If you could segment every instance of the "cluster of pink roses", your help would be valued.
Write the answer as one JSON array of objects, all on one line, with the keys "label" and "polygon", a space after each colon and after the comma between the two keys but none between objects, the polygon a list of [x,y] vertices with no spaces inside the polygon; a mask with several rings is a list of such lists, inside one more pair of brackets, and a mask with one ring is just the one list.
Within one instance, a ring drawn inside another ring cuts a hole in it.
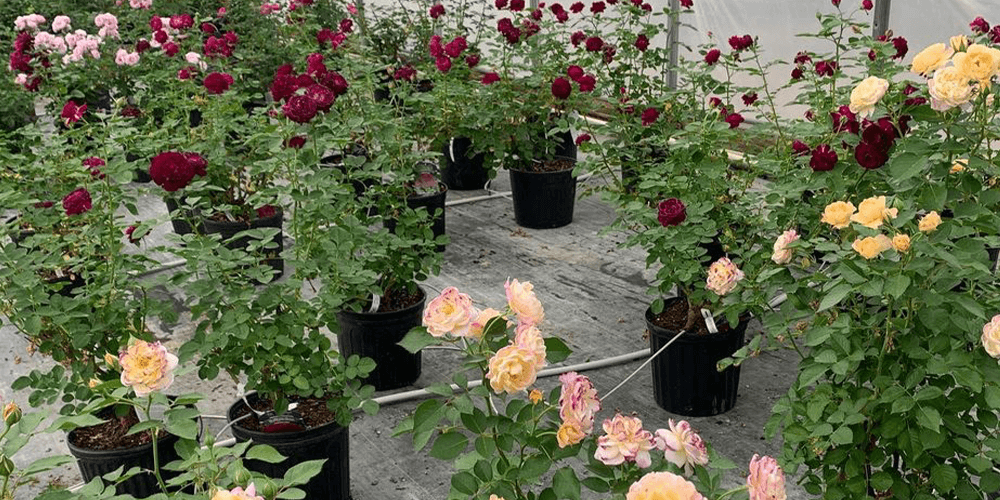
[{"label": "cluster of pink roses", "polygon": [[[94,23],[99,29],[97,36],[80,29],[71,32],[71,19],[67,16],[56,16],[52,24],[52,33],[45,31],[39,31],[46,20],[43,16],[36,14],[18,17],[15,21],[15,27],[18,31],[8,65],[10,71],[17,73],[14,81],[29,91],[37,91],[43,78],[36,73],[37,67],[32,64],[35,60],[43,69],[51,66],[50,57],[60,55],[64,65],[82,61],[88,56],[94,59],[100,59],[100,48],[106,38],[115,38],[119,37],[117,17],[109,13],[96,15]],[[122,53],[120,48],[115,61],[120,65],[135,65],[138,61],[138,54]],[[65,35],[53,34],[66,31]]]}]

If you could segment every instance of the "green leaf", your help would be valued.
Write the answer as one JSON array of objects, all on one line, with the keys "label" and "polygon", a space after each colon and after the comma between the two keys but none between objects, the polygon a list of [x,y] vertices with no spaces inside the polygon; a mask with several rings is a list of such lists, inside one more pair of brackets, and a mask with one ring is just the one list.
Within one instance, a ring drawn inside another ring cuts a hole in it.
[{"label": "green leaf", "polygon": [[197,440],[199,427],[196,421],[187,419],[172,419],[168,418],[166,422],[166,430],[170,433],[185,439]]},{"label": "green leaf", "polygon": [[445,397],[449,397],[453,395],[453,391],[451,385],[446,383],[437,383],[439,384],[434,384],[427,387],[423,389],[429,393]]},{"label": "green leaf", "polygon": [[309,383],[305,376],[301,375],[301,374],[293,378],[293,385],[297,388],[301,390],[309,390]]},{"label": "green leaf", "polygon": [[246,454],[246,458],[249,459],[259,460],[268,463],[280,463],[286,458],[270,445],[256,445],[248,450]]},{"label": "green leaf", "polygon": [[993,385],[990,385],[985,387],[984,395],[986,403],[991,407],[995,409],[1000,409],[1000,388]]},{"label": "green leaf", "polygon": [[566,344],[562,340],[557,337],[547,337],[543,339],[546,349],[546,360],[551,363],[557,363],[566,359],[572,352]]},{"label": "green leaf", "polygon": [[52,456],[48,457],[42,458],[33,462],[20,473],[25,477],[29,477],[32,475],[52,469],[74,461],[73,457],[65,456]]},{"label": "green leaf", "polygon": [[452,460],[466,449],[468,442],[468,438],[463,434],[459,432],[448,432],[439,435],[435,441],[429,453],[433,457],[443,460]]},{"label": "green leaf", "polygon": [[56,419],[45,432],[51,432],[57,430],[67,431],[78,427],[91,426],[103,423],[103,420],[91,414],[79,414],[81,415],[67,416],[63,416]]},{"label": "green leaf", "polygon": [[326,459],[320,460],[311,460],[295,465],[288,469],[283,478],[286,485],[292,486],[305,484],[313,477],[317,475],[321,472],[324,463]]},{"label": "green leaf", "polygon": [[371,415],[375,415],[379,409],[379,404],[375,401],[370,399],[363,402],[362,401],[361,408],[366,414]]},{"label": "green leaf", "polygon": [[411,353],[417,353],[425,347],[436,344],[438,343],[438,339],[429,334],[429,333],[425,327],[413,327],[398,344],[399,345]]},{"label": "green leaf", "polygon": [[906,180],[919,174],[925,169],[927,162],[926,157],[912,153],[904,153],[891,160],[889,167],[889,171],[893,180],[897,183],[901,181]]},{"label": "green leaf", "polygon": [[885,281],[884,292],[897,299],[901,297],[909,286],[912,280],[906,275],[895,275],[890,277]]},{"label": "green leaf", "polygon": [[936,465],[931,468],[931,481],[939,491],[945,492],[950,491],[957,485],[958,476],[954,468],[948,465]]},{"label": "green leaf", "polygon": [[853,440],[853,433],[848,426],[842,426],[834,432],[830,437],[831,442],[837,445],[845,445],[850,444]]},{"label": "green leaf", "polygon": [[823,311],[832,307],[838,304],[851,292],[853,288],[851,285],[842,283],[834,287],[825,295],[821,301],[817,312]]},{"label": "green leaf", "polygon": [[297,500],[304,499],[306,495],[305,491],[297,488],[290,488],[285,490],[278,494],[275,498],[280,499]]},{"label": "green leaf", "polygon": [[594,477],[587,477],[581,483],[590,490],[598,493],[602,493],[610,491],[610,486],[607,481],[600,478]]},{"label": "green leaf", "polygon": [[581,496],[581,484],[575,472],[572,468],[566,467],[557,471],[554,475],[552,481],[552,488],[558,499],[580,500]]},{"label": "green leaf", "polygon": [[519,473],[521,479],[529,481],[539,477],[547,471],[552,465],[551,460],[544,456],[538,455],[529,458],[521,465]]},{"label": "green leaf", "polygon": [[451,485],[454,490],[465,495],[474,495],[478,490],[478,481],[472,473],[466,472],[460,472],[452,476],[451,481]]},{"label": "green leaf", "polygon": [[876,473],[872,475],[871,482],[873,488],[877,491],[885,491],[892,487],[893,481],[892,476],[886,472],[882,471]]},{"label": "green leaf", "polygon": [[935,386],[925,386],[916,393],[914,400],[918,401],[922,401],[931,399],[935,399],[943,395],[943,391],[939,388]]},{"label": "green leaf", "polygon": [[917,417],[916,419],[918,424],[923,427],[931,430],[935,432],[940,432],[941,417],[940,414],[936,409],[928,407],[919,407],[916,412]]}]

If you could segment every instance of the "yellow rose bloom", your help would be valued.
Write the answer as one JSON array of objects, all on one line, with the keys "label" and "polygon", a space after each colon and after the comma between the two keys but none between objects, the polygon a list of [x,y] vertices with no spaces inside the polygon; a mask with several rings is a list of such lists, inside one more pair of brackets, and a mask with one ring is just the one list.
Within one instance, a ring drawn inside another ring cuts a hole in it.
[{"label": "yellow rose bloom", "polygon": [[533,404],[537,404],[539,402],[543,399],[543,395],[541,391],[537,389],[534,389],[529,392],[529,399]]},{"label": "yellow rose bloom", "polygon": [[887,209],[885,205],[886,196],[878,196],[869,198],[861,202],[858,208],[858,213],[851,216],[851,221],[857,222],[869,228],[876,229],[886,220],[897,217],[898,209]]},{"label": "yellow rose bloom", "polygon": [[918,227],[921,232],[931,232],[935,230],[939,226],[942,221],[941,217],[936,211],[932,211],[924,216],[920,221]]},{"label": "yellow rose bloom", "polygon": [[973,44],[964,52],[956,53],[953,59],[954,66],[959,73],[968,79],[977,81],[986,89],[990,88],[991,80],[1000,70],[1000,50],[980,44]]},{"label": "yellow rose bloom", "polygon": [[952,47],[947,46],[943,43],[937,43],[929,46],[915,56],[912,63],[911,70],[914,73],[926,76],[930,74],[935,70],[945,65],[951,58],[955,51]]},{"label": "yellow rose bloom", "polygon": [[493,390],[497,393],[506,391],[511,394],[525,390],[536,381],[537,374],[535,353],[529,349],[515,345],[509,345],[497,351],[489,361],[489,370],[486,376]]},{"label": "yellow rose bloom", "polygon": [[949,44],[954,51],[957,52],[964,50],[969,44],[969,39],[964,35],[957,35],[949,38]]},{"label": "yellow rose bloom", "polygon": [[893,237],[891,242],[894,249],[898,252],[902,253],[907,251],[910,247],[911,240],[909,236],[905,234],[898,234]]},{"label": "yellow rose bloom", "polygon": [[873,237],[868,237],[861,239],[857,239],[852,243],[852,248],[863,257],[870,260],[876,257],[882,252],[892,247],[892,242],[884,235],[880,235]]},{"label": "yellow rose bloom", "polygon": [[564,448],[581,442],[586,436],[581,427],[580,423],[572,420],[564,422],[557,431],[557,441],[560,448]]},{"label": "yellow rose bloom", "polygon": [[928,81],[928,91],[931,96],[931,108],[937,111],[945,111],[953,107],[964,105],[972,99],[975,93],[976,87],[969,84],[969,78],[961,72],[954,66],[946,66],[936,70],[932,79]]},{"label": "yellow rose bloom", "polygon": [[869,117],[874,111],[875,106],[878,102],[885,94],[889,86],[889,81],[874,76],[870,76],[862,81],[852,90],[849,107],[851,111],[858,114],[862,117]]},{"label": "yellow rose bloom", "polygon": [[965,170],[968,164],[968,159],[957,159],[954,163],[950,169],[950,173],[953,174],[959,173]]},{"label": "yellow rose bloom", "polygon": [[704,500],[703,496],[699,493],[694,484],[679,476],[669,472],[650,472],[631,485],[626,495],[626,500]]},{"label": "yellow rose bloom", "polygon": [[820,221],[828,224],[837,229],[841,229],[845,228],[849,225],[851,216],[855,211],[855,207],[851,202],[836,201],[826,206]]}]

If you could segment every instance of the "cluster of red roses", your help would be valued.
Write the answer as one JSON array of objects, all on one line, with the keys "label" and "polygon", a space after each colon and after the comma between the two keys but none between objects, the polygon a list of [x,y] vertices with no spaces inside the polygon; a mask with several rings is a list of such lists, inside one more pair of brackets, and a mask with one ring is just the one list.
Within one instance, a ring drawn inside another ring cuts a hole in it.
[{"label": "cluster of red roses", "polygon": [[149,174],[154,182],[168,192],[176,191],[187,186],[195,176],[207,176],[207,162],[201,155],[191,152],[179,152],[169,151],[158,154],[152,158],[149,169]]},{"label": "cluster of red roses", "polygon": [[325,66],[323,54],[314,53],[307,56],[307,69],[305,73],[295,74],[291,63],[278,68],[270,86],[271,95],[275,102],[283,102],[282,111],[287,118],[298,123],[307,123],[319,112],[326,112],[331,108],[337,97],[346,93],[349,85],[345,78],[335,71],[330,70]]},{"label": "cluster of red roses", "polygon": [[[567,75],[578,85],[580,92],[589,92],[595,89],[596,83],[596,78],[592,75],[586,74],[582,67],[575,65],[570,65],[567,70]],[[572,91],[572,86],[569,81],[562,77],[558,77],[552,83],[551,88],[553,96],[560,99],[567,99]]]},{"label": "cluster of red roses", "polygon": [[[728,106],[723,105],[722,100],[716,96],[709,99],[709,106],[712,108],[717,108],[719,111],[719,116],[729,124],[730,128],[736,128],[745,121],[741,114],[729,110]],[[749,102],[748,106],[753,104],[756,100],[756,94],[755,93],[752,100],[750,95],[743,95],[743,100],[745,104]]]},{"label": "cluster of red roses", "polygon": [[[834,131],[840,133],[845,132],[861,136],[861,141],[855,146],[854,155],[859,165],[866,169],[876,169],[881,167],[887,162],[896,139],[908,133],[911,116],[902,114],[896,124],[888,117],[883,117],[873,122],[866,119],[859,122],[856,115],[846,105],[831,113]],[[793,153],[797,156],[803,156],[811,153],[809,165],[815,171],[831,171],[839,159],[835,150],[829,144],[822,144],[813,149],[801,141],[795,140],[792,145]]]},{"label": "cluster of red roses", "polygon": [[977,17],[969,24],[974,33],[986,34],[988,33],[992,42],[996,44],[1000,44],[1000,25],[995,26],[991,29],[989,24],[983,17]]},{"label": "cluster of red roses", "polygon": [[[203,53],[206,57],[225,58],[231,57],[238,41],[238,37],[236,33],[232,31],[228,31],[221,37],[211,36],[203,43]],[[208,26],[212,26],[210,23]]]},{"label": "cluster of red roses", "polygon": [[[435,58],[435,62],[437,69],[443,73],[447,73],[452,66],[452,59],[457,59],[468,47],[466,38],[461,36],[456,37],[446,44],[442,45],[442,38],[437,35],[433,35],[429,41],[428,48],[430,55]],[[466,64],[471,68],[477,65],[480,60],[480,56],[476,54],[470,54],[465,59]]]},{"label": "cluster of red roses", "polygon": [[[806,65],[813,63],[811,58],[807,53],[799,51],[793,60],[795,66],[791,73],[792,80],[798,80],[804,77]],[[834,76],[838,68],[838,63],[835,61],[828,61],[822,60],[816,62],[813,68],[816,74],[821,77],[830,77]]]},{"label": "cluster of red roses", "polygon": [[317,41],[322,49],[328,42],[332,49],[336,49],[347,40],[347,35],[353,31],[353,21],[350,19],[344,19],[339,22],[338,30],[336,32],[329,28],[322,28],[317,34]]},{"label": "cluster of red roses", "polygon": [[14,50],[9,57],[9,69],[27,75],[23,83],[24,88],[31,92],[37,91],[43,79],[38,75],[34,74],[34,68],[31,64],[32,60],[37,58],[38,63],[45,68],[51,66],[51,63],[45,55],[35,54],[32,49],[34,48],[34,39],[31,33],[27,31],[20,31],[16,37],[14,45]]}]

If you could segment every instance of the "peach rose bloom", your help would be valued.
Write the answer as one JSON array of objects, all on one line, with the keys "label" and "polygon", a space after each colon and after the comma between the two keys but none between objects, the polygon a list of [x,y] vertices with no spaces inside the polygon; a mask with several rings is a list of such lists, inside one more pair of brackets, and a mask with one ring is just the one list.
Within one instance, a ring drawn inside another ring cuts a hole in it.
[{"label": "peach rose bloom", "polygon": [[955,68],[959,73],[968,79],[977,81],[985,90],[990,88],[992,79],[1000,70],[1000,50],[980,44],[974,44],[969,46],[965,52],[956,53],[952,60]]},{"label": "peach rose bloom", "polygon": [[968,159],[957,159],[955,161],[950,169],[949,173],[954,174],[962,172],[967,168],[968,164]]},{"label": "peach rose bloom", "polygon": [[669,472],[653,472],[647,474],[631,485],[626,495],[626,500],[706,500],[698,491],[694,484],[679,476]]},{"label": "peach rose bloom", "polygon": [[799,239],[799,236],[796,230],[791,229],[784,232],[778,237],[773,245],[772,261],[780,266],[788,263],[792,260],[794,250],[788,247],[789,244]]},{"label": "peach rose bloom", "polygon": [[529,400],[534,404],[539,403],[543,398],[543,394],[540,390],[536,389],[532,389],[529,393]]},{"label": "peach rose bloom", "polygon": [[530,386],[535,383],[537,375],[535,353],[528,349],[515,345],[509,345],[497,351],[489,361],[489,370],[486,376],[491,386],[496,393],[505,392],[512,394],[525,390]]},{"label": "peach rose bloom", "polygon": [[217,491],[213,496],[211,500],[264,500],[264,498],[256,494],[255,484],[250,483],[245,491],[242,487],[237,487],[229,491],[221,490]]},{"label": "peach rose bloom", "polygon": [[431,335],[435,337],[442,337],[448,334],[458,337],[467,335],[472,322],[477,316],[471,300],[467,294],[461,293],[454,287],[448,287],[437,297],[430,301],[426,307],[423,316],[423,324]]},{"label": "peach rose bloom", "polygon": [[782,469],[772,457],[760,457],[755,454],[750,461],[749,474],[746,482],[749,494],[751,500],[786,500],[785,481]]},{"label": "peach rose bloom", "polygon": [[898,252],[903,253],[909,250],[911,242],[911,238],[905,234],[896,234],[892,239],[891,243],[893,248]]},{"label": "peach rose bloom", "polygon": [[851,92],[850,99],[849,109],[862,117],[868,117],[874,112],[875,106],[885,94],[889,87],[889,81],[874,76],[870,76],[860,82]]},{"label": "peach rose bloom", "polygon": [[502,497],[500,497],[494,494],[491,494],[489,498],[489,500],[506,500]]},{"label": "peach rose bloom", "polygon": [[570,420],[568,421],[564,421],[557,432],[557,441],[560,448],[564,448],[581,442],[587,435],[582,429],[580,423],[575,421]]},{"label": "peach rose bloom", "polygon": [[869,198],[861,202],[858,208],[858,212],[851,216],[851,221],[857,222],[869,228],[876,229],[881,226],[884,221],[894,218],[898,215],[898,210],[894,208],[890,209],[886,208],[885,200],[886,196],[878,196]]},{"label": "peach rose bloom", "polygon": [[846,228],[849,224],[852,215],[855,211],[855,207],[851,202],[836,201],[826,206],[820,222],[829,223],[833,228],[840,229]]},{"label": "peach rose bloom", "polygon": [[1000,315],[995,315],[989,323],[985,324],[982,330],[981,342],[982,342],[984,348],[990,356],[1000,359]]},{"label": "peach rose bloom", "polygon": [[926,76],[930,75],[933,71],[947,64],[955,52],[955,49],[942,43],[937,43],[929,46],[915,56],[911,66],[911,72]]},{"label": "peach rose bloom", "polygon": [[727,257],[722,257],[710,265],[706,281],[706,288],[720,296],[730,293],[744,277],[744,273]]},{"label": "peach rose bloom", "polygon": [[706,465],[709,460],[707,449],[705,444],[701,437],[693,430],[688,422],[683,420],[676,423],[671,418],[668,422],[669,429],[657,429],[654,440],[656,447],[664,452],[665,459],[677,466],[684,469],[685,475],[690,476],[694,471],[694,465]]},{"label": "peach rose bloom", "polygon": [[925,232],[931,232],[937,229],[937,227],[941,224],[942,220],[940,216],[936,211],[932,211],[925,215],[919,222],[918,227],[920,231]]},{"label": "peach rose bloom", "polygon": [[655,447],[652,434],[648,431],[642,429],[642,423],[639,418],[625,416],[619,413],[612,419],[606,419],[603,424],[605,435],[598,438],[598,445],[594,457],[606,465],[619,465],[627,461],[636,463],[641,468],[649,467],[651,463],[651,457],[649,451]]},{"label": "peach rose bloom", "polygon": [[546,362],[546,349],[544,341],[540,331],[531,323],[519,325],[515,331],[514,344],[529,350],[534,354],[536,361],[535,369],[539,370],[545,366]]},{"label": "peach rose bloom", "polygon": [[869,260],[875,258],[882,252],[892,247],[892,243],[890,239],[884,235],[881,234],[874,237],[868,237],[861,239],[856,239],[852,245],[852,248],[863,257]]},{"label": "peach rose bloom", "polygon": [[170,386],[174,379],[173,371],[177,366],[178,358],[167,351],[165,347],[159,342],[149,343],[138,339],[119,354],[119,361],[122,371],[120,378],[123,385],[132,387],[138,397],[143,397],[152,392],[164,390]]},{"label": "peach rose bloom", "polygon": [[505,283],[505,290],[510,310],[515,313],[519,322],[526,323],[540,324],[544,318],[544,311],[540,302],[533,291],[533,285],[529,282],[520,283],[516,278],[512,281],[508,279]]},{"label": "peach rose bloom", "polygon": [[953,107],[966,105],[975,95],[976,87],[969,85],[969,78],[954,66],[946,66],[936,70],[932,79],[928,81],[928,91],[931,97],[931,108],[937,111],[945,111]]},{"label": "peach rose bloom", "polygon": [[489,321],[494,318],[500,316],[500,312],[492,308],[486,308],[485,310],[479,311],[475,318],[470,325],[467,336],[476,339],[481,339],[485,328]]}]

